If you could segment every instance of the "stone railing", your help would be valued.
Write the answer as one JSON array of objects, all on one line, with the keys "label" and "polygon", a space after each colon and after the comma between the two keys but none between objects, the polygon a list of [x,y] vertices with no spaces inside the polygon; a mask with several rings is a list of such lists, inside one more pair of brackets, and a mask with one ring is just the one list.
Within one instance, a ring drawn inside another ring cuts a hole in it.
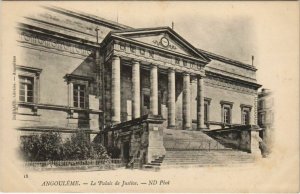
[{"label": "stone railing", "polygon": [[93,160],[73,160],[45,161],[30,161],[24,162],[24,166],[26,169],[39,170],[84,170],[88,169],[103,170],[109,170],[124,167],[125,165],[122,161],[121,159],[97,159]]},{"label": "stone railing", "polygon": [[260,154],[260,150],[259,145],[262,141],[260,137],[259,136],[259,131],[261,130],[258,126],[254,125],[243,125],[241,126],[234,126],[227,128],[208,131],[204,131],[205,133],[219,142],[225,146],[229,148],[236,149],[252,153]]}]

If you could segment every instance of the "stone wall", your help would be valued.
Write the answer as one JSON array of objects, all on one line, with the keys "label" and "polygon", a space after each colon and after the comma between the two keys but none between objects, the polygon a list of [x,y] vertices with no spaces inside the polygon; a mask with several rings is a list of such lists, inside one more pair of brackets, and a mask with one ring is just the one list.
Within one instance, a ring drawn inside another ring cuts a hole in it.
[{"label": "stone wall", "polygon": [[234,149],[236,149],[259,155],[261,154],[260,148],[260,144],[262,141],[259,137],[259,133],[260,129],[256,126],[252,125],[246,125],[248,126],[231,127],[231,128],[216,130],[204,132],[222,144],[226,147]]},{"label": "stone wall", "polygon": [[[20,37],[19,41],[23,51],[16,58],[16,65],[24,67],[36,68],[41,70],[38,81],[33,84],[37,85],[38,95],[35,105],[29,106],[19,105],[16,117],[19,126],[53,126],[62,128],[75,128],[82,127],[95,130],[99,130],[99,101],[97,88],[98,84],[97,69],[95,61],[95,48],[83,45],[69,44],[69,46],[57,46],[58,39],[53,38],[45,40],[39,35],[32,33],[23,34],[20,30]],[[69,95],[69,90],[68,81],[66,77],[67,74],[89,77],[92,81],[88,86],[88,104],[86,108],[96,110],[96,112],[84,114],[75,111],[71,119],[69,106],[70,107],[74,106],[70,104]],[[33,107],[37,108],[33,114]],[[59,42],[62,44],[68,44],[66,41],[65,43]],[[81,52],[85,50],[88,52]],[[78,50],[79,46],[81,50]]]},{"label": "stone wall", "polygon": [[106,142],[105,146],[112,150],[112,155],[119,154],[116,157],[122,158],[124,162],[129,163],[133,161],[132,159],[136,158],[140,159],[141,164],[149,163],[159,157],[165,155],[165,149],[163,143],[163,128],[162,123],[165,121],[159,116],[150,116],[146,115],[139,118],[124,122],[107,129],[107,131],[102,133],[105,136]]}]

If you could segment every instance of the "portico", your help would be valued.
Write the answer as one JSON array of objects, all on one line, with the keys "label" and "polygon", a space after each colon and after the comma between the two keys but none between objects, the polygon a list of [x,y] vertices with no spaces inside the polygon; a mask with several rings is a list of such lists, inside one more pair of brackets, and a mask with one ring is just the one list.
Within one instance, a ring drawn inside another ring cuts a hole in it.
[{"label": "portico", "polygon": [[[139,118],[143,113],[141,105],[141,91],[144,86],[141,86],[141,70],[145,71],[149,73],[149,82],[150,96],[149,114],[154,115],[159,115],[159,99],[162,99],[159,95],[159,74],[167,77],[167,119],[167,124],[168,128],[180,128],[181,126],[176,126],[176,96],[176,84],[182,85],[182,129],[192,129],[191,106],[191,80],[197,80],[197,129],[200,130],[204,128],[204,113],[203,78],[205,73],[203,67],[210,61],[203,56],[187,42],[178,35],[170,28],[157,28],[159,29],[133,30],[122,31],[110,34],[103,42],[106,43],[105,48],[106,52],[105,59],[106,66],[111,67],[111,122],[115,124],[122,122],[121,117],[121,104],[122,100],[121,83],[122,68],[131,68],[131,113],[132,119]],[[176,76],[182,77],[182,84],[176,80]],[[153,40],[152,45],[147,43],[150,36]],[[142,79],[146,79],[143,75]],[[137,41],[141,37],[143,38]]]}]

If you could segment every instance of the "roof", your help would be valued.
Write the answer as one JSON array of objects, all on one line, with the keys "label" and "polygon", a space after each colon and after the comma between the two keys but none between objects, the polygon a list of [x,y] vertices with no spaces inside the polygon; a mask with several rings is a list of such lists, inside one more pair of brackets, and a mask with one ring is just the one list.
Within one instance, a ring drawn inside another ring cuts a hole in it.
[{"label": "roof", "polygon": [[105,19],[106,18],[99,17],[95,15],[85,13],[77,11],[76,12],[65,9],[59,7],[53,6],[42,6],[46,9],[59,13],[72,16],[75,17],[94,23],[103,25],[108,26],[117,30],[120,29],[132,29],[132,27],[115,22],[114,21]]},{"label": "roof", "polygon": [[[42,6],[45,8],[49,10],[67,15],[69,15],[94,23],[111,27],[112,28],[116,30],[111,31],[108,35],[112,33],[120,33],[133,32],[137,32],[143,30],[158,30],[167,29],[171,31],[171,32],[179,37],[185,42],[190,45],[190,44],[172,29],[169,27],[144,28],[133,28],[129,26],[118,23],[95,15],[79,12],[75,12],[58,7],[54,6]],[[202,49],[196,48],[207,60],[212,59],[218,60],[230,64],[249,69],[254,71],[258,70],[253,66],[236,60],[231,59],[227,57],[210,52]]]},{"label": "roof", "polygon": [[250,69],[256,71],[257,69],[253,66],[236,60],[225,57],[217,54],[206,51],[202,49],[197,49],[200,51],[209,58],[225,62],[226,63],[227,63],[238,66],[247,67],[245,68]]}]

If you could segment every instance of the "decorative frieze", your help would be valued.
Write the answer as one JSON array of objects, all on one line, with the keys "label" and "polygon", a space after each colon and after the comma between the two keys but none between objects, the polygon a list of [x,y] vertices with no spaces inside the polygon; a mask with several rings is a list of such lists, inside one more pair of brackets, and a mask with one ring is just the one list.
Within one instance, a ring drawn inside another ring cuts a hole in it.
[{"label": "decorative frieze", "polygon": [[117,55],[125,59],[132,59],[136,60],[143,61],[146,63],[156,64],[162,67],[168,68],[172,68],[176,67],[177,72],[178,71],[184,71],[193,74],[200,74],[204,75],[204,65],[198,62],[186,59],[184,59],[180,57],[165,53],[158,52],[153,50],[138,46],[133,46],[129,43],[119,42],[116,43],[110,42],[105,49],[106,50],[105,57],[105,61],[108,61],[112,55]]},{"label": "decorative frieze", "polygon": [[28,43],[30,44],[44,47],[61,51],[69,52],[70,53],[82,55],[87,56],[91,54],[93,50],[81,44],[76,44],[65,41],[39,35],[27,32],[20,32],[19,37],[19,42]]},{"label": "decorative frieze", "polygon": [[213,87],[218,87],[220,88],[229,90],[243,93],[252,94],[256,94],[256,90],[252,88],[249,86],[244,85],[240,84],[237,82],[230,81],[219,78],[213,77],[214,78],[210,77],[207,76],[204,81],[205,85]]}]

